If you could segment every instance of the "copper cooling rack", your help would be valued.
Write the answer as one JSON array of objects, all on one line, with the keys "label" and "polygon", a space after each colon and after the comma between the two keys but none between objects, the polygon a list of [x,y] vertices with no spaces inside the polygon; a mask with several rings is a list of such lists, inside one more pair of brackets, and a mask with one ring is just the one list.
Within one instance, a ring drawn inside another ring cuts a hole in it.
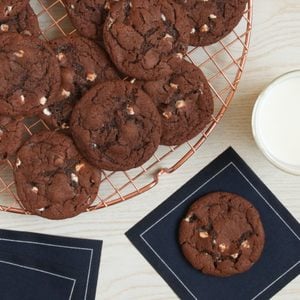
[{"label": "copper cooling rack", "polygon": [[[246,60],[250,38],[252,23],[252,0],[249,0],[244,16],[239,25],[231,34],[221,41],[209,47],[190,48],[186,59],[202,69],[209,81],[211,89],[214,95],[215,113],[206,129],[196,138],[178,147],[167,147],[161,146],[151,159],[141,167],[125,172],[109,172],[103,171],[103,178],[98,197],[89,211],[98,209],[125,201],[149,190],[159,183],[160,176],[174,172],[192,156],[206,140],[222,118],[232,100],[240,80]],[[72,34],[74,31],[61,0],[31,0],[30,2],[39,20],[43,39],[48,40],[65,35]],[[13,158],[0,165],[0,211],[27,214],[31,214],[24,210],[18,200],[12,171],[14,163]],[[24,122],[28,134],[27,137],[47,127],[40,119],[29,119]]]}]

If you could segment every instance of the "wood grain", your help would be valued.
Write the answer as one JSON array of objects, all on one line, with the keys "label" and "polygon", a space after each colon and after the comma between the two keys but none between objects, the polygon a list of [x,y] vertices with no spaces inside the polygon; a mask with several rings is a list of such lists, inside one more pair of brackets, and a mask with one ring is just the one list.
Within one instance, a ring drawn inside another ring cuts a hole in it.
[{"label": "wood grain", "polygon": [[[149,192],[126,203],[96,212],[84,214],[74,219],[55,222],[45,220],[35,217],[1,213],[0,227],[10,229],[85,238],[104,239],[104,245],[97,294],[97,299],[177,299],[174,293],[130,243],[124,235],[127,230],[166,199],[170,195],[229,146],[233,146],[250,166],[299,221],[300,219],[300,177],[286,174],[272,166],[259,151],[253,139],[251,131],[251,115],[254,103],[261,90],[276,77],[286,72],[300,67],[300,0],[254,0],[254,21],[251,46],[245,72],[233,103],[223,120],[204,145],[185,165],[174,174],[162,177],[159,186]],[[292,282],[276,295],[273,299],[300,299],[300,278]]]}]

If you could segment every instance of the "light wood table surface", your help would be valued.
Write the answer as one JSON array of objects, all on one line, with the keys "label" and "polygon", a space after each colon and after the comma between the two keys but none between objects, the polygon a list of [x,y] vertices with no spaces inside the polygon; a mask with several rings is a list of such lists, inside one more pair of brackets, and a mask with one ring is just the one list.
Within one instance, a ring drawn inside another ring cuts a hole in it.
[{"label": "light wood table surface", "polygon": [[[254,103],[261,90],[276,77],[288,71],[300,68],[300,0],[254,0],[254,20],[252,38],[249,56],[239,89],[229,110],[220,124],[200,150],[182,167],[174,174],[162,177],[159,185],[151,191],[134,199],[116,206],[96,212],[84,214],[76,218],[68,220],[55,222],[36,217],[1,213],[0,218],[0,227],[6,229],[28,231],[74,237],[102,239],[104,242],[97,294],[97,299],[176,299],[177,297],[164,281],[131,244],[125,236],[125,232],[161,203],[170,195],[229,146],[234,148],[298,220],[300,220],[300,177],[289,175],[284,173],[270,164],[258,149],[253,139],[251,131],[251,115]],[[274,299],[300,299],[300,281],[299,276],[275,296]]]}]

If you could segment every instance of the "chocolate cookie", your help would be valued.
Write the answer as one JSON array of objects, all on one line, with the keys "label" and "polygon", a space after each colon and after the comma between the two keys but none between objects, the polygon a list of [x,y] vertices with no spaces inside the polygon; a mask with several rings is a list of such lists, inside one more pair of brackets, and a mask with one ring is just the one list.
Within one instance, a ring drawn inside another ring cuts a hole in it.
[{"label": "chocolate cookie", "polygon": [[9,117],[5,116],[0,116],[0,161],[6,159],[9,155],[13,155],[18,149],[21,146],[22,142],[22,137],[25,132],[25,128],[22,121],[20,120],[15,120]]},{"label": "chocolate cookie", "polygon": [[64,0],[67,10],[73,25],[78,31],[81,35],[90,39],[98,40],[102,40],[103,36],[103,26],[105,19],[107,15],[107,9],[109,9],[109,1],[105,0]]},{"label": "chocolate cookie", "polygon": [[69,119],[75,104],[87,90],[97,83],[109,80],[118,79],[119,77],[116,70],[105,52],[95,43],[85,38],[78,36],[70,36],[51,41],[50,45],[55,53],[61,69],[62,83],[60,95],[60,101],[44,109],[41,118],[51,127],[60,127],[65,128],[69,127]]},{"label": "chocolate cookie", "polygon": [[103,33],[105,45],[114,63],[121,72],[135,78],[147,80],[153,80],[158,78],[162,78],[172,72],[169,62],[172,57],[179,57],[181,60],[186,51],[189,40],[189,34],[191,27],[184,10],[177,4],[173,1],[167,0],[152,0],[148,1],[130,0],[122,0],[112,5],[105,23]]},{"label": "chocolate cookie", "polygon": [[9,32],[14,32],[37,37],[41,34],[39,26],[38,18],[37,17],[29,4],[28,4],[24,10],[23,10],[17,15],[13,17],[5,22],[0,22],[0,33]]},{"label": "chocolate cookie", "polygon": [[100,84],[95,87],[85,94],[78,104],[76,105],[71,118],[71,129],[74,140],[81,152],[91,163],[100,168],[115,171],[126,170],[140,166],[148,160],[154,153],[159,145],[161,132],[161,124],[160,117],[155,106],[148,95],[131,83],[123,81],[113,81]]},{"label": "chocolate cookie", "polygon": [[152,98],[156,105],[160,114],[162,121],[162,131],[161,144],[166,145],[179,145],[191,139],[201,132],[211,119],[214,107],[212,95],[207,81],[204,75],[200,69],[185,60],[178,61],[173,59],[170,63],[172,74],[160,80],[144,82],[140,83],[145,92]]},{"label": "chocolate cookie", "polygon": [[47,131],[35,135],[18,151],[15,172],[15,179],[19,198],[25,209],[34,214],[51,219],[61,219],[73,217],[86,210],[96,198],[101,178],[100,172],[86,162],[78,152],[72,140],[68,137],[60,133]]},{"label": "chocolate cookie", "polygon": [[21,12],[26,6],[28,4],[29,0],[1,0],[0,3],[0,21],[5,21],[15,16]]},{"label": "chocolate cookie", "polygon": [[0,34],[0,114],[13,116],[22,115],[34,115],[39,113],[44,109],[46,104],[51,104],[58,100],[56,97],[60,87],[60,69],[56,58],[53,52],[46,43],[37,38],[25,36],[14,33]]},{"label": "chocolate cookie", "polygon": [[194,46],[206,46],[217,42],[227,35],[237,26],[243,15],[247,1],[249,0],[211,0],[207,1],[199,0],[175,0],[179,3],[188,11],[188,15],[193,28],[190,37],[190,44]]},{"label": "chocolate cookie", "polygon": [[263,228],[258,211],[247,201],[240,196],[234,194],[223,192],[215,192],[207,195],[194,202],[181,222],[179,230],[179,242],[183,253],[186,258],[195,268],[200,270],[206,274],[218,276],[228,276],[244,272],[251,268],[255,262],[259,259],[263,250],[265,237]]}]

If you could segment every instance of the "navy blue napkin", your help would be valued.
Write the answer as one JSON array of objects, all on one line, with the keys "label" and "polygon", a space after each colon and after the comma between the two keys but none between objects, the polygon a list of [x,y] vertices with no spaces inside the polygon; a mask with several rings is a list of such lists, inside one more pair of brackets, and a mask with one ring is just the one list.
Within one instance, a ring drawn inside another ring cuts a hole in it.
[{"label": "navy blue napkin", "polygon": [[[50,299],[91,300],[95,299],[102,245],[102,241],[69,238],[13,231],[0,230],[0,260],[6,263],[5,267],[10,270],[8,274],[12,274],[17,270],[19,274],[26,272],[34,287],[35,280],[38,283],[41,279],[41,273],[45,279],[47,274],[51,280],[48,285],[42,285],[44,292]],[[11,285],[7,285],[10,281],[0,281],[0,290],[7,290],[7,293],[14,292],[14,297],[6,298],[10,300],[27,299],[24,287],[14,291],[16,280],[12,281]],[[38,296],[39,293],[28,294],[28,299],[34,300],[45,299]],[[72,293],[70,298],[70,281],[72,285]],[[27,293],[31,290],[31,286],[27,286]],[[54,296],[59,293],[61,293],[59,298]],[[21,267],[17,268],[17,266],[24,266],[21,271]],[[68,294],[68,298],[64,297]]]},{"label": "navy blue napkin", "polygon": [[[287,210],[245,163],[231,147],[221,155],[182,187],[162,204],[126,233],[128,237],[135,246],[177,294],[182,299],[207,299],[212,300],[233,299],[237,300],[258,299],[268,299],[281,289],[289,282],[299,274],[300,268],[300,225]],[[177,242],[178,225],[190,205],[201,196],[214,191],[225,191],[239,194],[247,199],[259,210],[264,227],[266,236],[265,247],[261,258],[248,272],[227,278],[221,278],[205,275],[191,267],[182,255]]]},{"label": "navy blue napkin", "polygon": [[31,300],[39,299],[48,300],[58,299],[63,300],[68,300],[72,299],[73,291],[74,291],[75,279],[48,272],[35,268],[31,268],[23,265],[12,263],[8,261],[0,260],[0,274],[1,296],[1,300],[10,300],[14,299]]}]

